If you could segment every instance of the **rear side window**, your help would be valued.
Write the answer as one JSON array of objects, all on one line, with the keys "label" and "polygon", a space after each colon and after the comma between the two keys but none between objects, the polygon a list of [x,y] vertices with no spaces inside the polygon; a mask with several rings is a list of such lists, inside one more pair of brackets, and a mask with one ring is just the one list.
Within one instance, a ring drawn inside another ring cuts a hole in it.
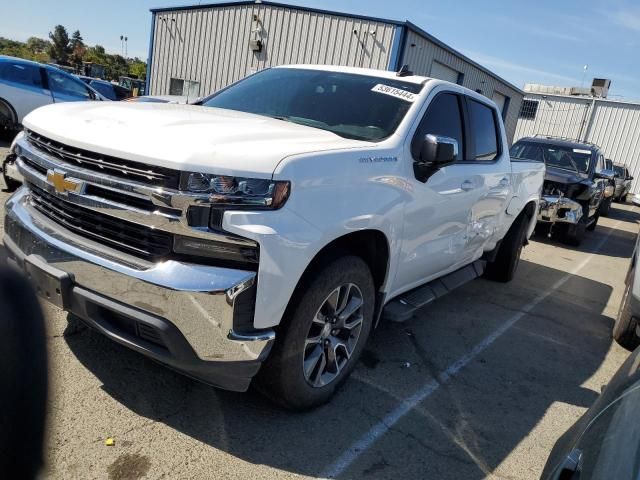
[{"label": "rear side window", "polygon": [[499,130],[496,122],[495,113],[493,109],[481,103],[468,98],[468,105],[471,139],[475,154],[475,160],[482,161],[492,161],[499,155],[498,140],[498,134]]},{"label": "rear side window", "polygon": [[0,80],[15,83],[26,86],[42,88],[42,81],[39,67],[32,65],[7,62],[0,63]]},{"label": "rear side window", "polygon": [[458,155],[456,160],[462,160],[464,157],[464,148],[462,118],[460,100],[457,95],[448,93],[443,93],[436,96],[429,106],[420,124],[412,142],[412,154],[415,159],[419,159],[420,151],[424,137],[429,134],[445,136],[457,140],[458,144]]}]

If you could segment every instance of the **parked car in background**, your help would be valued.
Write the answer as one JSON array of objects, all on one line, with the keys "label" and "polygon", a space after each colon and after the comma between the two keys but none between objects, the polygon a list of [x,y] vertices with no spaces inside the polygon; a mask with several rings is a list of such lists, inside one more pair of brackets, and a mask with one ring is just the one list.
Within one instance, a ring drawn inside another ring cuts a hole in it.
[{"label": "parked car in background", "polygon": [[[613,201],[613,197],[615,189],[615,179],[610,179],[607,186],[605,189],[604,197],[600,204],[599,210],[599,215],[604,217],[608,217],[611,209],[611,205]],[[609,159],[605,159],[605,169],[610,171],[614,171],[613,162]]]},{"label": "parked car in background", "polygon": [[34,111],[25,121],[26,129],[13,146],[19,171],[28,181],[6,203],[5,245],[10,261],[29,272],[32,280],[50,294],[49,301],[79,316],[110,338],[196,378],[226,389],[245,391],[257,374],[257,387],[278,403],[297,410],[325,403],[353,369],[377,320],[407,321],[419,308],[480,275],[505,283],[514,277],[522,250],[534,227],[545,166],[541,162],[511,159],[501,113],[495,103],[480,94],[456,84],[414,75],[405,68],[397,72],[331,66],[297,66],[265,69],[193,105],[154,104],[118,102],[105,109],[87,105],[56,105]]},{"label": "parked car in background", "polygon": [[0,129],[13,131],[19,129],[23,119],[28,113],[41,106],[53,103],[76,101],[106,100],[101,94],[72,75],[53,66],[7,56],[0,56]]},{"label": "parked car in background", "polygon": [[613,328],[613,337],[622,347],[632,350],[640,345],[640,277],[639,279],[640,269],[636,269],[640,245],[640,236],[638,236],[627,275],[625,279],[625,289]]},{"label": "parked car in background", "polygon": [[614,164],[613,168],[615,172],[615,191],[613,197],[616,202],[625,201],[625,200],[631,188],[631,184],[634,176],[631,176],[627,167],[625,164]]},{"label": "parked car in background", "polygon": [[120,101],[132,97],[131,90],[128,89],[108,81],[96,78],[78,75],[79,80],[80,79],[97,91],[106,98],[113,101]]},{"label": "parked car in background", "polygon": [[[185,96],[171,95],[157,95],[153,96],[136,96],[128,98],[124,101],[130,102],[143,103],[162,103],[185,104],[189,101],[189,97]],[[195,103],[200,99],[192,99],[191,103]]]},{"label": "parked car in background", "polygon": [[582,241],[587,230],[591,231],[595,229],[600,213],[601,202],[613,193],[612,181],[614,177],[613,170],[606,169],[605,159],[599,147],[592,144],[551,137],[536,136],[520,139],[511,147],[511,157],[517,159],[530,159],[542,161],[547,165],[538,218],[538,222],[549,227],[549,233],[559,230],[563,242],[577,247]]},{"label": "parked car in background", "polygon": [[554,445],[541,476],[541,480],[637,480],[640,476],[640,349],[636,349],[627,359],[591,407]]}]

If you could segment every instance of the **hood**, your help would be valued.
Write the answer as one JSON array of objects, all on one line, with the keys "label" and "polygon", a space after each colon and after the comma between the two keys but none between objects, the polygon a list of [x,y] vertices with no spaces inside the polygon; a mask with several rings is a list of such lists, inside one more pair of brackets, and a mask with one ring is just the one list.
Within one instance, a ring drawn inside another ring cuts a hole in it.
[{"label": "hood", "polygon": [[23,123],[27,128],[59,142],[90,151],[179,170],[244,176],[270,177],[280,161],[290,155],[330,150],[369,147],[372,143],[346,139],[327,131],[257,115],[228,110],[190,105],[114,102],[69,102],[42,107],[26,116]]},{"label": "hood", "polygon": [[546,165],[546,170],[544,178],[545,182],[546,181],[554,182],[562,184],[572,184],[581,182],[587,178],[586,174],[576,172],[548,165]]}]

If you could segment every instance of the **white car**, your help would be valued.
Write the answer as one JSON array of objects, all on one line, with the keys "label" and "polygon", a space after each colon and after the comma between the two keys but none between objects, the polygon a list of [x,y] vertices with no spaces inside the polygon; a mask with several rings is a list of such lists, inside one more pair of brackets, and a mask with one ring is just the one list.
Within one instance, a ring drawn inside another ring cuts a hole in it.
[{"label": "white car", "polygon": [[0,56],[0,129],[13,130],[19,129],[24,117],[36,108],[53,103],[76,101],[97,100],[106,100],[103,96],[87,85],[73,76],[53,66],[17,58],[5,56]]},{"label": "white car", "polygon": [[6,203],[5,244],[11,263],[27,271],[44,297],[81,318],[112,339],[191,376],[217,386],[238,391],[246,390],[255,375],[261,390],[284,406],[300,410],[326,402],[353,368],[378,320],[405,321],[427,303],[483,273],[493,280],[508,281],[514,276],[522,249],[534,228],[545,167],[541,162],[511,160],[501,115],[495,104],[482,95],[455,84],[411,74],[331,66],[290,66],[263,70],[191,106],[154,103],[68,104],[40,108],[25,118],[25,132],[12,147],[18,169],[27,182]]}]

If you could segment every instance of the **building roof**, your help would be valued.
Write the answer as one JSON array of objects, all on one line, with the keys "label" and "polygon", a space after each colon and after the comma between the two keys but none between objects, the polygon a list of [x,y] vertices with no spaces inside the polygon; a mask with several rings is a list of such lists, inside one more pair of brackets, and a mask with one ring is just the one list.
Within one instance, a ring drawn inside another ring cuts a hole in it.
[{"label": "building roof", "polygon": [[592,101],[613,103],[625,105],[640,106],[640,100],[626,100],[588,96],[576,95],[568,95],[547,93],[531,92],[524,92],[526,98],[532,100],[537,100],[540,98],[550,97],[581,101],[588,103]]},{"label": "building roof", "polygon": [[415,32],[440,47],[475,67],[518,92],[524,95],[523,90],[502,78],[487,68],[483,66],[446,44],[416,25],[409,21],[401,21],[390,19],[328,10],[269,1],[242,0],[234,1],[170,7],[153,8],[149,11],[155,13],[222,7],[249,5],[262,5],[306,11],[322,14],[339,16],[364,20],[374,22],[386,23],[406,28]]}]

